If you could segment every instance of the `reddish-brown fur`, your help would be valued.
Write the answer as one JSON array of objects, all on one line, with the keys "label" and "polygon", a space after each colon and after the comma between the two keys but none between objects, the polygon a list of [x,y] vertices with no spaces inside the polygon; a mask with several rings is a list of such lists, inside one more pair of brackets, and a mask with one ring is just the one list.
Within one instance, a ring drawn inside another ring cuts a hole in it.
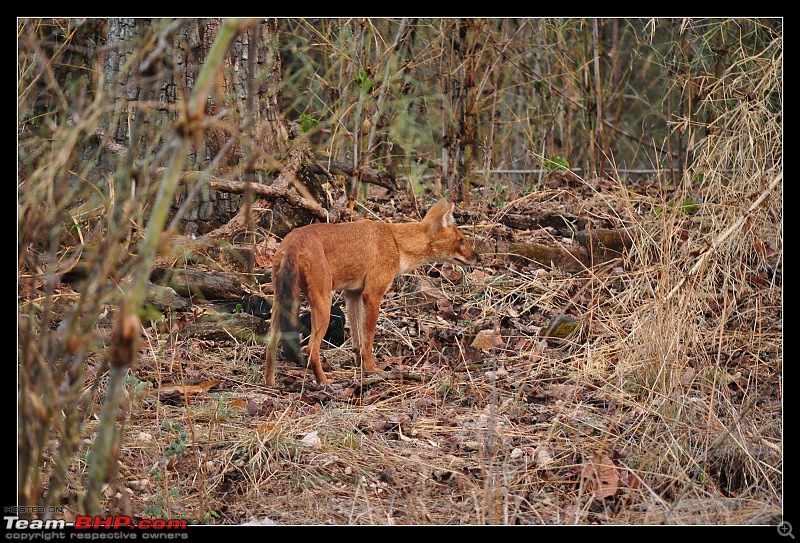
[{"label": "reddish-brown fur", "polygon": [[312,326],[308,348],[308,359],[318,383],[330,383],[320,364],[320,346],[330,320],[330,309],[333,291],[343,291],[356,359],[365,374],[379,372],[373,361],[373,341],[381,300],[395,277],[409,272],[425,262],[448,262],[464,265],[474,265],[480,260],[456,225],[452,214],[453,204],[442,198],[429,210],[422,221],[394,224],[366,220],[337,224],[317,223],[295,229],[286,236],[274,257],[272,278],[275,294],[272,312],[270,340],[266,351],[265,380],[267,385],[275,385],[275,362],[280,339],[296,338],[297,312],[300,296],[305,296],[311,307]]}]

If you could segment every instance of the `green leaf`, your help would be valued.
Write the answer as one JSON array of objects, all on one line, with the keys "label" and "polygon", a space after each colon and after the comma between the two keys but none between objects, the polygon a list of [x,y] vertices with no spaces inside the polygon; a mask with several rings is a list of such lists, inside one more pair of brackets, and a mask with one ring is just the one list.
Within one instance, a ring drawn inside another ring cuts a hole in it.
[{"label": "green leaf", "polygon": [[315,125],[319,124],[319,120],[314,118],[309,115],[304,113],[300,117],[301,132],[304,134],[308,133]]},{"label": "green leaf", "polygon": [[570,167],[568,160],[562,156],[556,156],[545,160],[545,168],[551,171],[557,170],[562,171],[568,170]]},{"label": "green leaf", "polygon": [[364,69],[360,69],[358,75],[355,79],[358,84],[362,89],[363,91],[368,93],[372,91],[375,87],[375,83],[370,79],[368,74]]},{"label": "green leaf", "polygon": [[700,204],[696,201],[690,198],[685,198],[681,204],[680,204],[678,209],[682,212],[688,214],[692,214],[698,211]]},{"label": "green leaf", "polygon": [[[685,198],[682,202],[678,203],[674,202],[669,202],[667,209],[670,211],[675,211],[687,214],[692,214],[698,211],[700,206],[699,202],[690,198]],[[662,214],[665,210],[663,206],[659,205],[652,206],[654,214]]]}]

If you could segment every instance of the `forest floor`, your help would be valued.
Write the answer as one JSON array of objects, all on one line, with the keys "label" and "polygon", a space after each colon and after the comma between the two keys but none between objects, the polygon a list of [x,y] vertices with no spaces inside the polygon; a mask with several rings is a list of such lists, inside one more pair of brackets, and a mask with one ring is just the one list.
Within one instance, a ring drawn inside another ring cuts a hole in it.
[{"label": "forest floor", "polygon": [[[610,182],[574,185],[556,178],[544,190],[504,202],[477,188],[470,203],[461,204],[455,217],[484,259],[477,269],[430,264],[397,279],[383,301],[375,342],[376,361],[387,377],[364,380],[354,364],[350,338],[340,347],[324,348],[326,372],[336,383],[319,387],[308,369],[280,361],[276,388],[263,386],[264,344],[259,341],[174,339],[168,322],[147,327],[139,363],[129,378],[127,420],[123,423],[116,480],[106,489],[106,510],[138,517],[184,518],[207,524],[447,524],[775,524],[782,514],[782,305],[779,256],[767,255],[771,268],[757,268],[748,282],[727,287],[737,292],[664,296],[665,271],[646,259],[643,247],[666,247],[653,232],[664,231],[664,199],[649,195],[646,183],[623,191]],[[504,251],[508,243],[533,242],[559,247],[570,246],[569,222],[523,229],[508,227],[506,216],[541,216],[543,208],[552,216],[580,218],[582,229],[636,227],[634,250],[617,260],[577,272],[532,260],[511,259]],[[671,213],[670,258],[687,270],[698,259],[693,250],[709,242],[702,219],[688,211]],[[370,213],[395,222],[417,219],[435,199],[414,202],[406,195],[393,198],[370,197]],[[556,315],[569,315],[581,322],[580,332],[560,341],[541,335]],[[76,466],[67,485],[78,490],[86,468]],[[174,327],[196,314],[175,316]],[[694,303],[700,316],[686,312]],[[272,297],[267,283],[260,294]]]}]

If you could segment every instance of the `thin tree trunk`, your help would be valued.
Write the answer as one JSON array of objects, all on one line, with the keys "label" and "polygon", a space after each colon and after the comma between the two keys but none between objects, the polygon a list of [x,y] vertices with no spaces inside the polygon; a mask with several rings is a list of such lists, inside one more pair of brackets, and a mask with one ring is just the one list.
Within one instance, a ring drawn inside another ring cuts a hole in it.
[{"label": "thin tree trunk", "polygon": [[593,18],[592,47],[594,74],[594,89],[596,108],[595,132],[594,136],[596,140],[595,150],[596,154],[595,162],[597,170],[595,175],[603,177],[604,163],[604,133],[603,110],[603,94],[602,81],[600,67],[600,47],[599,43],[601,39],[598,18]]}]

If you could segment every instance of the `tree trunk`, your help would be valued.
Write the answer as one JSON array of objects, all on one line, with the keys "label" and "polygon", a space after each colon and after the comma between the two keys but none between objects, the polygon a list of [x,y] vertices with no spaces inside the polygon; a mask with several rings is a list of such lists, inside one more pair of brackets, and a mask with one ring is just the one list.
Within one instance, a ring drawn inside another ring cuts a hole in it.
[{"label": "tree trunk", "polygon": [[[281,110],[281,65],[278,43],[278,28],[276,19],[266,19],[251,25],[237,37],[207,103],[206,115],[214,120],[206,130],[195,163],[196,171],[203,172],[195,183],[185,183],[173,205],[173,215],[177,217],[177,233],[199,236],[213,233],[215,240],[223,233],[228,237],[260,227],[279,236],[285,235],[292,227],[326,217],[323,208],[330,208],[325,192],[306,164],[310,156],[302,145],[292,151],[289,125]],[[202,65],[221,24],[220,19],[202,19],[196,24],[187,26],[187,34],[183,41],[187,46],[184,80],[187,86],[193,83],[196,67]],[[209,180],[223,177],[240,184],[235,191],[227,191]],[[251,183],[271,185],[274,190],[268,191],[254,188]],[[256,193],[263,197],[254,201]],[[188,32],[197,30],[196,37]]]},{"label": "tree trunk", "polygon": [[139,25],[145,25],[144,20],[132,18],[109,18],[107,24],[107,51],[104,57],[104,75],[107,83],[111,88],[113,103],[113,113],[110,117],[108,128],[110,137],[117,143],[126,146],[128,142],[130,117],[129,102],[134,102],[138,99],[139,87],[132,83],[133,79],[131,72],[124,69],[135,53],[132,45],[140,35]]},{"label": "tree trunk", "polygon": [[442,173],[449,190],[461,199],[468,199],[468,186],[462,185],[462,181],[469,175],[474,160],[477,101],[475,85],[475,77],[476,55],[478,43],[477,37],[479,21],[474,19],[458,19],[454,23],[450,48],[451,61],[446,66],[459,66],[454,74],[447,73],[442,75],[443,81],[443,99],[450,101],[445,107],[443,119],[450,119],[449,123],[445,120],[442,142]]}]

